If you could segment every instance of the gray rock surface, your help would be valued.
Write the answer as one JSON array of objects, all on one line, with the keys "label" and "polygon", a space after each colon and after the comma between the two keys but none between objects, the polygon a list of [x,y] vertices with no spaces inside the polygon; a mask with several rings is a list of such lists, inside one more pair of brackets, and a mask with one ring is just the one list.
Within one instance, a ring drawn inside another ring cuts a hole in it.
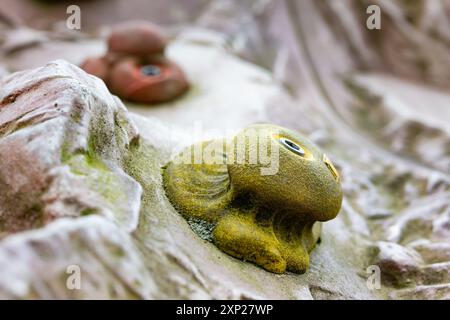
[{"label": "gray rock surface", "polygon": [[97,212],[122,222],[127,230],[131,231],[136,228],[139,213],[140,185],[126,175],[119,165],[125,149],[137,136],[136,128],[127,119],[126,109],[117,98],[111,96],[102,82],[81,72],[78,68],[61,61],[52,63],[38,69],[16,73],[2,80],[0,86],[0,187],[2,191],[0,197],[1,207],[0,224],[2,233],[6,234],[43,226],[54,219],[62,217],[77,217],[87,213]]},{"label": "gray rock surface", "polygon": [[[149,108],[126,103],[129,113],[120,101],[110,95],[102,83],[65,62],[53,62],[43,68],[17,73],[0,81],[0,251],[0,298],[185,298],[390,299],[450,299],[450,140],[448,126],[450,114],[448,43],[449,1],[424,2],[422,8],[402,1],[375,1],[383,10],[382,31],[370,31],[363,27],[366,19],[364,3],[356,1],[229,1],[207,4],[193,22],[195,29],[184,28],[168,50],[168,55],[185,69],[194,87],[185,97],[171,104]],[[342,210],[336,219],[324,224],[322,241],[311,257],[311,269],[304,275],[275,275],[230,257],[196,236],[167,200],[161,185],[160,168],[179,147],[203,138],[191,133],[192,125],[197,121],[211,135],[237,129],[256,121],[269,121],[301,131],[323,147],[341,172],[345,197]],[[81,53],[65,49],[68,44],[49,41],[45,44],[6,52],[5,69],[12,71],[26,67],[36,67],[56,55],[74,63],[80,63]],[[82,290],[69,290],[67,267],[80,265],[82,277]],[[101,54],[103,42],[79,38],[75,44],[87,48],[85,55]],[[371,289],[366,282],[370,265],[380,267],[381,289]],[[237,56],[263,66],[266,70],[242,60]],[[39,55],[39,59],[23,58]]]}]

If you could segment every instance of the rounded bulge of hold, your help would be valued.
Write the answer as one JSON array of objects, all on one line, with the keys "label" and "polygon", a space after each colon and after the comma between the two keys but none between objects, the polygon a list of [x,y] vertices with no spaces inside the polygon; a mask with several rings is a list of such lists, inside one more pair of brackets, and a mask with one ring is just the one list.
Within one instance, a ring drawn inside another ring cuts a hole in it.
[{"label": "rounded bulge of hold", "polygon": [[161,56],[149,56],[147,57],[127,57],[116,63],[111,69],[108,83],[111,91],[126,100],[135,102],[160,103],[171,100],[181,95],[188,89],[189,85],[181,69],[175,64],[169,60]]},{"label": "rounded bulge of hold", "polygon": [[113,27],[112,31],[107,41],[108,47],[108,51],[128,55],[138,55],[161,54],[163,53],[168,41],[159,27],[149,22],[136,20],[138,21],[129,21],[121,23]]},{"label": "rounded bulge of hold", "polygon": [[[234,137],[234,158],[238,159],[245,149],[246,158],[244,162],[235,161],[227,166],[232,184],[236,193],[249,195],[260,204],[269,209],[276,210],[280,209],[287,214],[292,214],[300,220],[326,221],[335,218],[340,209],[343,196],[338,172],[325,154],[316,146],[307,139],[293,131],[274,125],[258,124],[247,127]],[[258,155],[257,163],[249,163],[249,157],[252,153]],[[274,167],[275,173],[263,174],[262,168]],[[267,150],[261,150],[261,145],[267,145]],[[266,155],[269,160],[260,159]],[[253,141],[256,133],[258,141]],[[255,146],[260,148],[254,151]]]}]

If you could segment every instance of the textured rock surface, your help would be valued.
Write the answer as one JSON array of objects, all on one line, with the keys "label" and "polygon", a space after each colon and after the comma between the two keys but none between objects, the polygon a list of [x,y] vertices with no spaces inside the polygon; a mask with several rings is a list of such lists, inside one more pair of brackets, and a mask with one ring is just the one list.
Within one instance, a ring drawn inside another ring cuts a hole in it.
[{"label": "textured rock surface", "polygon": [[[186,71],[194,88],[184,99],[149,110],[130,104],[128,108],[142,115],[123,114],[121,104],[107,94],[103,85],[71,66],[59,64],[13,76],[28,81],[2,84],[0,115],[0,183],[2,239],[0,243],[0,296],[5,297],[131,297],[154,298],[271,298],[320,299],[382,298],[395,299],[449,299],[450,291],[450,139],[448,131],[449,79],[449,1],[418,1],[408,7],[405,1],[371,1],[383,6],[382,31],[370,31],[365,28],[365,2],[361,1],[223,1],[207,4],[191,24],[209,28],[186,31],[168,48],[168,55]],[[191,123],[197,121],[206,129],[237,129],[256,121],[269,121],[303,132],[325,149],[340,171],[344,190],[343,208],[336,219],[324,224],[322,242],[312,254],[310,271],[303,275],[274,275],[227,256],[197,237],[164,196],[159,169],[169,158],[173,148],[192,143]],[[6,69],[13,71],[28,66],[38,66],[55,55],[79,64],[83,50],[67,50],[67,46],[84,46],[86,56],[101,53],[102,42],[80,39],[72,44],[47,41],[44,45],[4,52]],[[99,166],[85,166],[79,155],[86,154],[103,163],[108,179],[117,180],[130,204],[139,205],[139,221],[135,229],[134,210],[115,210],[114,201],[99,189],[103,180],[86,181],[83,177]],[[82,290],[66,290],[66,266],[79,263],[84,278]],[[370,290],[366,285],[366,267],[376,264],[381,268],[381,290]],[[32,96],[40,87],[33,80],[51,78],[39,84],[66,91],[67,95]],[[78,120],[74,100],[81,99],[82,120]],[[266,67],[271,73],[235,57],[241,57]],[[99,137],[101,142],[91,149],[88,137]],[[176,17],[152,17],[157,21],[176,22]],[[62,147],[67,140],[77,147],[64,152]],[[50,106],[62,98],[62,110]],[[33,184],[39,192],[25,196]],[[67,162],[62,155],[75,156],[75,162]],[[192,1],[192,14],[202,1]],[[114,119],[114,113],[120,114],[119,127]],[[22,101],[27,95],[32,103]],[[26,92],[27,82],[32,92]]]},{"label": "textured rock surface", "polygon": [[59,217],[76,217],[88,212],[99,212],[124,223],[128,230],[134,230],[137,224],[141,187],[127,176],[118,165],[126,148],[137,136],[135,127],[127,121],[126,111],[120,101],[110,95],[100,80],[87,76],[77,68],[64,62],[56,62],[39,69],[17,73],[2,80],[0,86],[0,187],[2,191],[0,197],[1,207],[0,224],[2,233],[9,233],[39,227]]},{"label": "textured rock surface", "polygon": [[[141,138],[118,100],[109,95],[102,83],[66,62],[53,62],[42,68],[11,75],[2,81],[3,102],[0,111],[2,122],[1,147],[10,149],[2,153],[4,159],[1,163],[2,190],[8,190],[2,196],[2,231],[5,237],[0,244],[0,264],[4,272],[0,284],[3,297],[63,297],[216,298],[312,298],[307,283],[314,283],[316,287],[331,286],[344,297],[371,297],[357,273],[357,265],[346,257],[345,246],[337,247],[332,251],[326,248],[334,241],[330,234],[324,234],[309,274],[301,276],[291,274],[276,276],[248,263],[232,258],[196,236],[185,221],[172,207],[165,196],[160,170],[177,141],[165,142],[157,136],[170,136],[170,128],[153,121],[140,118],[137,122],[144,128]],[[82,271],[82,290],[67,290],[66,285],[66,268],[71,265],[79,265]],[[329,267],[335,265],[333,270],[324,274],[320,265]],[[348,278],[352,279],[350,285],[337,285]],[[137,226],[137,212],[140,208],[140,218]],[[13,204],[19,199],[23,207]],[[29,191],[37,192],[31,198]]]}]

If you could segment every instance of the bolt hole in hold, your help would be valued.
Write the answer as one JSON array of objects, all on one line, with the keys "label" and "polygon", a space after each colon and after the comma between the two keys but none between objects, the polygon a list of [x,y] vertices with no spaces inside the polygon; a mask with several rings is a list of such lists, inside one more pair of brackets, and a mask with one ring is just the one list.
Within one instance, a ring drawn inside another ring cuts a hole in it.
[{"label": "bolt hole in hold", "polygon": [[159,76],[161,73],[161,69],[158,67],[154,65],[146,65],[142,67],[141,66],[141,71],[142,75],[151,77],[152,76]]},{"label": "bolt hole in hold", "polygon": [[304,156],[305,154],[305,153],[304,149],[297,144],[290,140],[285,138],[280,138],[279,141],[288,149],[293,152],[301,156]]}]

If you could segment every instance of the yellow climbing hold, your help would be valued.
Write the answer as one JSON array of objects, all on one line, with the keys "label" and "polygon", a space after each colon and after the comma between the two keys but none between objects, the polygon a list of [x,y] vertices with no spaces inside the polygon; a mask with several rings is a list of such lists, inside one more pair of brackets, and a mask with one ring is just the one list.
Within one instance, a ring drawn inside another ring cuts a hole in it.
[{"label": "yellow climbing hold", "polygon": [[309,253],[314,247],[320,235],[322,222],[335,218],[341,208],[342,194],[338,172],[326,155],[321,152],[312,142],[293,131],[278,126],[266,124],[256,124],[245,128],[230,139],[220,139],[198,143],[186,148],[164,167],[164,182],[167,195],[173,205],[193,226],[200,220],[212,226],[210,237],[217,247],[234,257],[250,261],[272,272],[282,273],[287,270],[298,273],[304,273],[309,268]]}]

